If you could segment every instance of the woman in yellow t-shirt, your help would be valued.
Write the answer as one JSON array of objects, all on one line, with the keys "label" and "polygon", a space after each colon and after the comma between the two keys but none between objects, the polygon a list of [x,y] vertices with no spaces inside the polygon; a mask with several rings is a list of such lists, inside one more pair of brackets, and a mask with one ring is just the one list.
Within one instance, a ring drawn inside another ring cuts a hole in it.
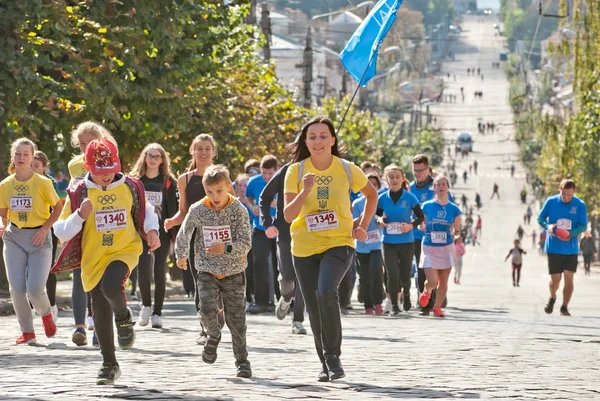
[{"label": "woman in yellow t-shirt", "polygon": [[[92,141],[98,139],[106,139],[115,144],[117,144],[111,133],[101,125],[94,122],[88,121],[80,124],[71,132],[71,143],[73,147],[80,149],[81,154],[74,156],[68,164],[68,168],[71,179],[69,186],[71,188],[84,179],[87,173],[84,167],[84,156],[87,145]],[[86,310],[87,312],[87,330],[94,330],[94,322],[92,317],[91,302],[91,297],[83,290],[83,286],[81,278],[81,270],[78,268],[73,271],[72,299],[73,313],[75,324],[75,329],[72,335],[72,342],[79,346],[83,346],[87,345],[86,324]],[[93,344],[98,346],[95,334],[94,333]]]},{"label": "woman in yellow t-shirt", "polygon": [[[290,147],[293,158],[285,177],[285,220],[291,223],[292,251],[297,278],[305,300],[318,355],[323,365],[318,377],[319,381],[335,380],[345,376],[340,360],[342,332],[338,295],[339,284],[353,262],[354,256],[354,239],[365,241],[367,237],[366,229],[375,212],[377,204],[377,193],[364,174],[357,166],[342,159],[333,122],[323,117],[317,117],[304,124],[301,133]],[[353,228],[353,219],[350,200],[350,191],[361,192],[366,198],[366,205],[357,228]]]},{"label": "woman in yellow t-shirt", "polygon": [[3,254],[10,286],[11,297],[22,335],[16,340],[17,344],[36,344],[36,339],[29,301],[41,316],[46,337],[53,337],[56,332],[56,326],[51,311],[51,306],[45,288],[52,262],[52,241],[50,233],[53,224],[59,217],[63,207],[50,179],[37,174],[30,168],[34,158],[35,144],[27,138],[20,138],[13,142],[10,149],[11,159],[9,170],[10,175],[0,183],[0,234],[4,242]]}]

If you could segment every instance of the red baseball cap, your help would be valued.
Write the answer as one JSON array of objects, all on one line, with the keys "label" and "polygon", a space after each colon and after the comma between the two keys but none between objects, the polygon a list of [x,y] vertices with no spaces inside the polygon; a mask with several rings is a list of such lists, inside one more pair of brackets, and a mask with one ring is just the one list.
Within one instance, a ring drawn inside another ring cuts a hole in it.
[{"label": "red baseball cap", "polygon": [[105,139],[98,139],[90,142],[87,146],[85,152],[85,160],[84,167],[91,173],[97,175],[116,173],[121,172],[121,164],[118,155],[118,149],[113,143]]}]

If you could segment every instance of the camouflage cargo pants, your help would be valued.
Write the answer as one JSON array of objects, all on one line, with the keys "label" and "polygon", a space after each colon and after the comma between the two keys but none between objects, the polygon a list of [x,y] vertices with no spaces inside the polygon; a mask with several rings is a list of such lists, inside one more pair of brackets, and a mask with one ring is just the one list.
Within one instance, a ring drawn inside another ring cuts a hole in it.
[{"label": "camouflage cargo pants", "polygon": [[244,273],[240,273],[235,275],[226,277],[220,280],[209,273],[199,271],[197,276],[198,290],[200,301],[200,320],[205,329],[206,333],[211,337],[216,338],[221,335],[220,326],[218,320],[218,306],[217,301],[221,296],[223,302],[225,321],[231,333],[233,351],[236,361],[242,361],[246,360],[248,355],[246,343],[246,281]]}]

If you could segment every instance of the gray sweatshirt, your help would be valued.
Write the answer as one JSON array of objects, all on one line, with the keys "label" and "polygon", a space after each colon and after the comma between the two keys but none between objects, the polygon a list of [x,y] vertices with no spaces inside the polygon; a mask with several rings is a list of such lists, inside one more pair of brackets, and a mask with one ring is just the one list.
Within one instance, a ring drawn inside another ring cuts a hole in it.
[{"label": "gray sweatshirt", "polygon": [[[175,252],[177,259],[181,260],[189,258],[189,250],[192,234],[196,229],[194,248],[195,260],[193,266],[199,271],[211,273],[219,278],[230,276],[243,272],[247,267],[247,255],[251,248],[251,231],[248,212],[239,200],[230,195],[229,201],[221,211],[215,211],[206,197],[191,206],[177,236]],[[209,255],[207,251],[206,242],[212,239],[232,244],[232,252],[218,255]]]}]

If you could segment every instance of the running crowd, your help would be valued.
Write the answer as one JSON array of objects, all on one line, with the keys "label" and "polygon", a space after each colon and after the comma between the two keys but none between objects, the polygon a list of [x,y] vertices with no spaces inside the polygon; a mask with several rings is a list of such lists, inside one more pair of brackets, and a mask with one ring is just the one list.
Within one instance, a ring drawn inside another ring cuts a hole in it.
[{"label": "running crowd", "polygon": [[[79,346],[87,345],[87,330],[94,330],[92,343],[100,348],[103,358],[96,384],[111,384],[122,374],[115,356],[114,321],[119,348],[126,350],[134,346],[136,319],[127,302],[125,285],[133,270],[137,270],[142,306],[136,322],[141,326],[162,327],[162,309],[165,296],[166,264],[172,242],[177,266],[183,270],[185,291],[193,297],[200,322],[198,344],[203,346],[202,360],[210,365],[216,361],[223,325],[229,327],[238,377],[252,377],[246,342],[246,314],[273,313],[282,321],[291,311],[293,334],[307,334],[303,324],[306,308],[320,364],[319,382],[345,377],[340,359],[342,338],[341,313],[348,310],[356,272],[359,278],[359,298],[366,314],[396,316],[414,307],[410,295],[412,277],[418,290],[417,302],[423,314],[443,318],[450,272],[456,266],[455,283],[459,283],[464,249],[460,208],[454,203],[448,178],[433,171],[425,154],[416,155],[411,162],[415,180],[409,183],[402,168],[392,163],[382,171],[375,163],[365,162],[359,167],[345,160],[332,122],[322,116],[309,120],[289,148],[290,161],[282,167],[274,156],[268,154],[259,161],[251,160],[233,181],[226,166],[213,164],[218,148],[210,134],[197,135],[190,145],[191,160],[187,172],[175,179],[166,150],[158,143],[147,144],[129,174],[123,174],[116,139],[100,124],[85,121],[72,132],[71,143],[82,152],[67,165],[72,178],[64,206],[48,173],[49,159],[27,138],[19,138],[11,144],[10,176],[0,182],[0,228],[12,300],[21,330],[17,344],[36,344],[32,310],[40,315],[46,337],[56,336],[56,272],[73,271],[73,342]],[[546,245],[551,281],[547,313],[551,313],[563,273],[565,285],[561,314],[567,314],[578,253],[577,237],[587,228],[586,205],[574,195],[575,183],[567,179],[560,184],[560,193],[548,199],[537,221],[549,233]],[[280,276],[276,285],[269,278],[269,271]],[[515,258],[521,254],[517,244],[511,252]],[[62,245],[60,254],[55,257],[59,241]],[[151,285],[155,284],[153,304]]]}]

